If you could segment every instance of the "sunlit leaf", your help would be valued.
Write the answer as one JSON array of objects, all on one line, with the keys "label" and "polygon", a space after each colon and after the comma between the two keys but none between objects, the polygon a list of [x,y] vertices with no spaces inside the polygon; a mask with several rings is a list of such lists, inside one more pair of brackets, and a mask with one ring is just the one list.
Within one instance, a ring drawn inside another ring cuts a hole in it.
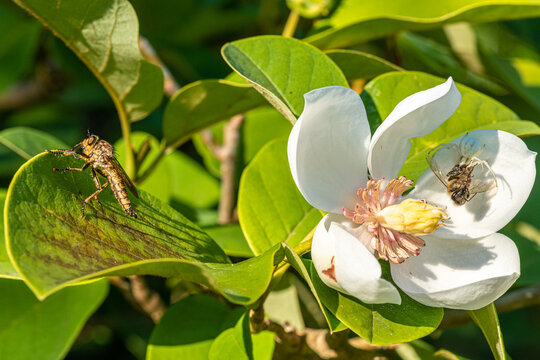
[{"label": "sunlit leaf", "polygon": [[15,267],[36,294],[41,298],[69,284],[83,280],[108,275],[152,274],[162,276],[179,276],[189,280],[199,282],[215,289],[231,301],[239,303],[252,303],[263,293],[268,285],[275,265],[284,256],[278,245],[259,257],[232,266],[220,247],[202,230],[173,209],[142,191],[139,199],[131,197],[134,208],[138,215],[137,219],[126,216],[110,190],[104,191],[99,196],[102,205],[92,203],[87,206],[86,219],[80,218],[81,201],[96,189],[89,174],[79,172],[63,174],[51,171],[52,167],[74,167],[81,164],[79,160],[42,153],[25,164],[16,175],[9,188],[6,203],[6,242]]},{"label": "sunlit leaf", "polygon": [[[326,86],[335,85],[347,86],[346,80],[340,69],[322,52],[314,47],[299,40],[277,36],[259,36],[231,42],[223,46],[222,55],[230,66],[241,75],[292,123],[296,123],[296,117],[300,115],[304,105],[303,95],[311,90]],[[274,57],[273,54],[280,54]]]},{"label": "sunlit leaf", "polygon": [[226,225],[222,225],[203,228],[218,244],[225,252],[228,256],[243,257],[248,258],[253,256],[253,252],[250,248],[239,225],[237,224],[230,224]]},{"label": "sunlit leaf", "polygon": [[65,43],[85,64],[94,74],[107,90],[115,103],[120,117],[132,121],[144,118],[160,104],[163,92],[163,75],[161,69],[143,60],[138,44],[138,21],[133,9],[128,0],[101,0],[83,3],[77,0],[54,1],[50,0],[15,0],[16,3],[35,17]]},{"label": "sunlit leaf", "polygon": [[540,2],[536,0],[525,2],[517,0],[498,1],[495,3],[482,0],[429,2],[415,1],[392,0],[380,2],[370,2],[351,0],[343,0],[330,17],[317,21],[315,25],[315,34],[310,36],[305,40],[320,48],[336,48],[364,42],[385,36],[401,30],[420,30],[436,28],[448,23],[461,22],[486,22],[538,16],[540,12]]},{"label": "sunlit leaf", "polygon": [[273,140],[263,148],[245,170],[240,183],[238,206],[239,220],[250,246],[255,254],[259,254],[276,244],[282,242],[295,246],[309,234],[323,216],[319,211],[308,204],[298,190],[292,178],[289,167],[286,151],[286,139]]},{"label": "sunlit leaf", "polygon": [[264,307],[265,313],[269,319],[281,324],[287,323],[298,329],[303,329],[305,326],[295,285],[293,281],[294,277],[291,273],[285,273],[277,285],[272,288],[264,303]]},{"label": "sunlit leaf", "polygon": [[7,189],[0,189],[0,245],[0,278],[20,278],[20,276],[12,265],[5,247],[4,228],[4,206],[7,193]]},{"label": "sunlit leaf", "polygon": [[366,79],[368,80],[381,74],[392,71],[400,71],[404,69],[386,60],[371,54],[365,52],[354,50],[347,50],[330,50],[325,52],[338,66],[342,71],[348,80],[362,79]]},{"label": "sunlit leaf", "polygon": [[83,285],[67,287],[43,301],[39,301],[23,282],[19,281],[2,279],[0,283],[0,342],[0,358],[13,360],[38,359],[51,360],[64,358],[87,320],[90,316],[104,300],[108,291],[108,282],[103,280]]}]

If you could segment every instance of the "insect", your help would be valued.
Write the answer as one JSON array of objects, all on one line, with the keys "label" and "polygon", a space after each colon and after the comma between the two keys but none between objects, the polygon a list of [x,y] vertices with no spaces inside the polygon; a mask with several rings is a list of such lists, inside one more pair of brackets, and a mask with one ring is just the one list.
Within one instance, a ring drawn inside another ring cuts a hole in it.
[{"label": "insect", "polygon": [[[70,149],[62,149],[46,150],[47,153],[63,156],[72,156],[87,162],[80,168],[53,168],[53,172],[79,171],[83,171],[90,167],[93,180],[98,190],[84,200],[82,206],[82,218],[85,218],[85,206],[90,200],[94,199],[99,203],[97,196],[103,190],[110,184],[115,197],[127,215],[137,218],[137,215],[133,209],[127,194],[126,187],[132,192],[135,197],[139,198],[136,188],[115,157],[112,145],[96,136],[89,133],[88,137]],[[98,174],[102,176],[107,180],[104,185],[101,185]],[[82,153],[75,152],[80,148],[82,149]]]},{"label": "insect", "polygon": [[[483,149],[475,138],[466,135],[457,143],[441,144],[433,149],[426,155],[426,159],[431,169],[441,182],[446,186],[448,194],[456,205],[463,205],[477,194],[490,190],[497,187],[497,181],[494,172],[486,161],[478,158]],[[442,169],[446,163],[446,169],[451,169],[444,175]],[[479,164],[482,171],[478,171],[473,175],[474,170]],[[472,179],[476,175],[478,179]]]}]

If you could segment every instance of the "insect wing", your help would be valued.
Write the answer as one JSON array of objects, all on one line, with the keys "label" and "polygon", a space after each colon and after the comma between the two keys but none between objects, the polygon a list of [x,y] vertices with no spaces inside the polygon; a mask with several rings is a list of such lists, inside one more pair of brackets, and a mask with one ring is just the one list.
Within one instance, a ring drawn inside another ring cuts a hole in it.
[{"label": "insect wing", "polygon": [[442,173],[435,158],[435,156],[438,150],[440,150],[443,145],[440,145],[428,152],[427,156],[426,154],[426,159],[429,166],[433,172],[437,177],[443,184],[443,185],[447,186],[447,182],[445,177]]},{"label": "insect wing", "polygon": [[120,164],[117,159],[113,157],[109,157],[108,159],[109,161],[118,172],[120,175],[124,183],[129,189],[135,197],[139,198],[139,196],[135,186]]}]

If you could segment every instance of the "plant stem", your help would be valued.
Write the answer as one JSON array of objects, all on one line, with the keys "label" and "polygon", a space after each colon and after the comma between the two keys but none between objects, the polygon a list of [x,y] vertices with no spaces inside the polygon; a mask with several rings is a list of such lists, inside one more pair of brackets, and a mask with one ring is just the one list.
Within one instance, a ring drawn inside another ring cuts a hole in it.
[{"label": "plant stem", "polygon": [[[125,163],[125,169],[127,174],[131,179],[135,179],[135,156],[131,141],[131,126],[130,122],[127,118],[126,113],[122,110],[117,113],[119,113],[120,121],[122,132],[123,139],[125,144],[125,152],[126,156]],[[117,107],[118,109],[122,109],[121,107]]]},{"label": "plant stem", "polygon": [[297,27],[300,18],[299,13],[294,10],[291,10],[291,11],[284,27],[282,34],[282,36],[287,37],[293,37]]},{"label": "plant stem", "polygon": [[141,175],[137,175],[134,180],[135,185],[137,185],[143,182],[155,169],[164,156],[168,154],[174,150],[170,148],[165,145],[165,141],[164,140],[161,144],[160,151],[158,155],[153,161],[147,169]]}]

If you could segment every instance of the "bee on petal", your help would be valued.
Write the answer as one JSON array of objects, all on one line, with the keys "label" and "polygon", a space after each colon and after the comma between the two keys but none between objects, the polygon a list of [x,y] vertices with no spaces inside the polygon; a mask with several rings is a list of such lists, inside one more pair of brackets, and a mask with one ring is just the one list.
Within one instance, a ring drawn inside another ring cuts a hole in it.
[{"label": "bee on petal", "polygon": [[[47,153],[63,156],[71,156],[87,162],[80,168],[53,168],[53,171],[63,172],[70,171],[83,171],[90,167],[92,178],[98,190],[84,200],[82,206],[82,218],[86,217],[84,213],[86,204],[94,198],[98,203],[97,195],[110,185],[115,197],[127,215],[137,218],[137,215],[133,209],[126,190],[126,186],[135,197],[139,197],[136,189],[133,183],[123,169],[114,155],[114,151],[111,144],[95,135],[88,134],[88,137],[70,149],[62,149],[46,150]],[[103,176],[107,181],[102,186],[97,174]],[[81,149],[81,152],[76,152],[77,149]]]},{"label": "bee on petal", "polygon": [[[488,191],[497,187],[497,179],[487,161],[477,157],[482,153],[483,149],[475,138],[465,135],[459,143],[442,144],[434,148],[426,155],[426,159],[431,169],[438,178],[445,186],[448,194],[456,205],[463,205],[472,199],[476,194]],[[453,159],[453,164],[449,171],[445,175],[441,168],[443,163],[447,162],[448,158]],[[477,169],[476,173],[477,179],[473,179],[475,169]],[[480,165],[480,171],[476,168]]]}]

